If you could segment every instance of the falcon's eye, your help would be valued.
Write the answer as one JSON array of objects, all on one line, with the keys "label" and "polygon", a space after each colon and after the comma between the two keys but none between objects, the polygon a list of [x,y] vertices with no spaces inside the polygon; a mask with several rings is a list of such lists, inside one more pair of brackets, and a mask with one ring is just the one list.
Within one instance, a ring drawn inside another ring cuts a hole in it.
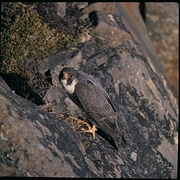
[{"label": "falcon's eye", "polygon": [[74,78],[74,75],[70,75],[70,78]]}]

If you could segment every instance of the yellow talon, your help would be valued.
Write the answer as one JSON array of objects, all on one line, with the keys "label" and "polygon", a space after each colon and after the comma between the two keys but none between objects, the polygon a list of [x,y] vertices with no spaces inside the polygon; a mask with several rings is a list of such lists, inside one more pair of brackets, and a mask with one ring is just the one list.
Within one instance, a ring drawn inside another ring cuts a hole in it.
[{"label": "yellow talon", "polygon": [[83,132],[88,132],[92,133],[93,139],[95,139],[95,131],[97,131],[97,129],[95,125],[91,126],[93,127],[88,126],[88,130],[87,130],[83,128],[82,127]]},{"label": "yellow talon", "polygon": [[95,139],[95,131],[97,131],[97,129],[95,125],[94,125],[91,127],[87,122],[83,122],[85,121],[79,119],[72,116],[67,117],[73,120],[77,121],[77,123],[86,125],[88,129],[87,130],[83,128],[82,129],[83,132],[88,132],[92,133],[93,139]]}]

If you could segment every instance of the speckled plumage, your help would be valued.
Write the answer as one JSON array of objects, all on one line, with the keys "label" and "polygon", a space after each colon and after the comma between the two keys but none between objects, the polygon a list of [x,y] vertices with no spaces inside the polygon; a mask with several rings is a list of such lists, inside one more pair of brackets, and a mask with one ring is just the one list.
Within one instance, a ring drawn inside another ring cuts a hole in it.
[{"label": "speckled plumage", "polygon": [[[117,143],[122,140],[121,139],[121,133],[118,127],[117,122],[117,117],[116,110],[110,99],[108,94],[107,93],[97,80],[92,76],[85,73],[79,70],[77,71],[72,68],[67,67],[62,69],[59,76],[59,80],[66,91],[68,95],[72,101],[86,112],[91,118],[91,122],[101,129],[115,141],[117,147]],[[74,84],[75,87],[72,94],[69,90],[69,93],[67,92],[68,90],[67,86],[72,84],[72,82],[76,82]],[[63,79],[64,76],[64,81]],[[67,84],[66,82],[67,79]]]}]

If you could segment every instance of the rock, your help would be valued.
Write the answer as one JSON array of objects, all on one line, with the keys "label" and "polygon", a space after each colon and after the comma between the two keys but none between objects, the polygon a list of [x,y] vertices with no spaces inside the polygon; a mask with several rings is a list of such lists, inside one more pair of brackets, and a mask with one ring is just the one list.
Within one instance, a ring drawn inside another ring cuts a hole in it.
[{"label": "rock", "polygon": [[64,17],[66,14],[66,2],[56,2],[57,4],[57,13],[60,17]]},{"label": "rock", "polygon": [[60,62],[64,62],[65,59],[69,57],[70,57],[71,54],[66,52],[59,52],[55,54],[54,54],[51,56],[46,58],[45,60],[41,61],[40,61],[39,65],[39,69],[40,73],[44,74],[46,72],[50,69],[52,69],[57,66]]},{"label": "rock", "polygon": [[[35,105],[19,97],[9,90],[1,78],[0,94],[2,118],[0,123],[1,133],[0,137],[1,143],[0,151],[2,175],[31,176],[84,177],[123,178],[177,178],[178,128],[178,108],[176,102],[165,77],[150,40],[145,30],[145,26],[143,20],[134,4],[115,3],[116,11],[110,16],[100,11],[93,10],[95,16],[91,16],[96,22],[104,25],[112,31],[114,27],[117,28],[116,33],[124,32],[129,37],[125,40],[122,38],[120,43],[113,46],[108,42],[107,35],[99,31],[102,39],[106,39],[106,46],[100,46],[93,37],[78,46],[78,48],[69,52],[59,52],[47,58],[41,62],[40,68],[42,73],[50,71],[52,79],[53,85],[46,93],[44,99],[47,104],[52,103],[50,113],[55,115],[55,117],[44,111]],[[127,143],[127,147],[118,146],[118,153],[113,146],[111,141],[108,140],[100,129],[97,131],[96,140],[92,139],[91,134],[81,132],[81,125],[75,126],[73,121],[64,120],[62,117],[56,118],[58,114],[64,113],[85,120],[86,116],[83,112],[68,99],[58,81],[59,71],[66,66],[70,66],[82,70],[98,79],[102,85],[107,91],[111,99],[117,110],[118,116],[118,124],[124,135]]]},{"label": "rock", "polygon": [[97,10],[95,11],[99,11],[106,14],[114,14],[115,8],[115,3],[113,2],[105,2],[107,3],[101,2],[95,2],[97,3],[93,3],[84,8],[82,11],[83,14],[90,14],[91,12]]},{"label": "rock", "polygon": [[43,99],[43,100],[46,104],[51,103],[59,103],[61,98],[62,98],[63,95],[61,94],[62,88],[61,88],[57,86],[52,86],[46,93]]},{"label": "rock", "polygon": [[86,157],[86,153],[84,147],[78,139],[74,131],[62,121],[56,118],[42,110],[36,105],[22,98],[11,92],[11,91],[1,77],[0,80],[0,99],[1,103],[0,108],[1,115],[0,126],[0,144],[1,142],[0,151],[0,176],[19,176],[40,177],[38,176],[47,177],[97,177],[98,171],[96,173],[94,169],[94,164]]},{"label": "rock", "polygon": [[[97,24],[104,23],[110,29],[117,28],[117,32],[124,31],[128,38],[117,46],[113,47],[111,39],[106,37],[108,33],[104,34],[104,28],[100,28],[101,37],[109,41],[105,48],[99,47],[96,41],[92,39],[83,43],[79,48],[81,56],[80,60],[67,58],[61,63],[52,71],[54,80],[56,76],[56,83],[58,83],[58,75],[63,66],[76,66],[76,69],[80,69],[98,78],[109,94],[117,109],[119,119],[119,123],[128,145],[124,156],[122,147],[119,147],[123,153],[118,157],[120,165],[120,169],[115,173],[120,173],[118,177],[139,177],[146,178],[150,177],[157,178],[173,178],[177,177],[177,144],[178,132],[177,107],[176,102],[164,76],[151,42],[147,34],[141,32],[145,27],[141,16],[139,16],[138,25],[130,18],[134,16],[126,13],[126,7],[119,3],[116,3],[117,13],[110,17],[100,12],[95,11]],[[91,157],[97,157],[96,146],[97,141],[94,141],[95,146],[85,146]],[[72,108],[72,103],[66,104],[67,106],[71,107],[71,111],[74,113],[75,117],[79,116],[84,117],[84,115],[77,113]],[[129,22],[124,19],[120,19],[118,15],[118,10],[126,18]],[[174,152],[175,156],[170,156],[170,152]],[[115,177],[111,173],[107,177]],[[137,7],[133,9],[137,13]],[[124,164],[127,169],[123,168]],[[142,25],[142,28],[137,27]],[[106,152],[110,150],[107,148]]]},{"label": "rock", "polygon": [[84,9],[87,5],[88,7],[88,2],[75,2],[78,7],[79,10]]},{"label": "rock", "polygon": [[60,85],[58,86],[52,86],[46,93],[43,99],[43,100],[45,103],[46,104],[51,104],[52,107],[49,109],[53,112],[57,114],[61,114],[65,112],[73,116],[74,115],[76,115],[78,117],[80,114],[82,117],[82,114],[80,110],[69,98],[65,93],[61,86]]},{"label": "rock", "polygon": [[[120,29],[114,19],[112,15],[105,16],[101,13],[99,12],[95,12],[93,13],[97,13],[98,20],[98,24],[95,29],[95,33],[100,37],[103,39],[105,39],[105,42],[103,43],[107,43],[109,47],[115,48],[120,47],[123,43],[129,39],[130,39],[130,35],[126,32],[125,31]],[[102,30],[103,28],[103,32]]]}]

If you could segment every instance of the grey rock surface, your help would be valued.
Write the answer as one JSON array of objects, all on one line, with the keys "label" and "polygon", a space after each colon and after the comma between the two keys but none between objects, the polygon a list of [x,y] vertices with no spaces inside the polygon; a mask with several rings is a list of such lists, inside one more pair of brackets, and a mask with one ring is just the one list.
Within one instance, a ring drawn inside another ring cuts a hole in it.
[{"label": "grey rock surface", "polygon": [[57,12],[60,17],[64,17],[66,14],[66,2],[57,2]]},{"label": "grey rock surface", "polygon": [[75,2],[79,10],[84,9],[87,5],[88,7],[88,2]]},{"label": "grey rock surface", "polygon": [[43,176],[50,177],[97,177],[97,172],[95,173],[90,170],[91,166],[85,161],[90,161],[86,155],[85,149],[78,139],[75,133],[71,128],[60,120],[59,120],[48,113],[42,110],[36,105],[16,95],[9,89],[1,77],[0,80],[0,100],[1,104],[0,109],[1,114],[0,127],[0,141],[1,145],[0,150],[0,155],[1,159],[0,164],[0,176],[23,176],[36,177]]},{"label": "grey rock surface", "polygon": [[[104,44],[105,43],[108,44],[109,47],[116,48],[120,47],[123,43],[129,39],[130,39],[130,35],[127,32],[120,28],[119,27],[114,18],[113,15],[109,14],[108,16],[100,12],[97,11],[93,13],[95,13],[97,17],[98,25],[96,26],[94,30],[97,35],[101,38],[105,40]],[[102,30],[103,28],[103,32]]]},{"label": "grey rock surface", "polygon": [[115,2],[109,2],[105,3],[101,2],[95,2],[97,3],[93,3],[83,9],[82,12],[84,14],[89,14],[94,11],[96,11],[94,10],[100,11],[106,14],[114,14],[115,8]]},{"label": "grey rock surface", "polygon": [[[97,23],[95,28],[101,27],[102,21],[109,30],[108,31],[112,33],[115,26],[119,35],[123,37],[125,33],[128,38],[116,46],[107,43],[107,34],[100,33],[102,39],[106,39],[105,44],[101,46],[93,37],[81,44],[77,49],[70,52],[59,52],[47,58],[40,63],[39,68],[41,73],[45,73],[50,70],[53,86],[46,93],[44,97],[45,105],[51,104],[50,110],[48,110],[51,114],[42,110],[37,106],[19,97],[11,91],[0,78],[0,99],[1,103],[0,140],[2,145],[0,151],[0,168],[1,176],[47,176],[70,177],[93,177],[116,178],[177,178],[178,131],[178,108],[174,97],[163,74],[162,70],[151,42],[147,35],[143,21],[134,5],[132,5],[134,14],[138,19],[138,27],[131,15],[133,14],[128,13],[127,8],[123,3],[115,3],[116,10],[109,16],[102,10],[95,9],[87,12],[95,15]],[[68,115],[85,119],[86,115],[67,97],[59,82],[58,77],[61,70],[64,66],[69,66],[84,71],[98,79],[109,95],[118,112],[118,123],[125,137],[127,144],[127,148],[119,147],[119,153],[114,148],[104,137],[100,129],[97,133],[96,140],[92,139],[91,134],[81,132],[81,128],[76,128],[73,121],[64,120],[62,114],[64,113]],[[108,4],[103,3],[103,7]],[[61,115],[58,119],[57,114]],[[112,25],[108,22],[112,21]]]}]

